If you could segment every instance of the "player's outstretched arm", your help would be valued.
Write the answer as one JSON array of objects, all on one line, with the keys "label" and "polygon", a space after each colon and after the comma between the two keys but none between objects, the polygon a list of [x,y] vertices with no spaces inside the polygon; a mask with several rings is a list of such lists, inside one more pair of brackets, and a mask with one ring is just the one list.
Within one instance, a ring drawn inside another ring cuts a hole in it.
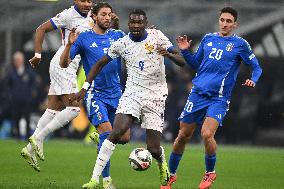
[{"label": "player's outstretched arm", "polygon": [[34,57],[29,60],[30,63],[33,68],[35,68],[39,63],[41,59],[42,45],[44,39],[45,33],[49,32],[53,30],[55,30],[54,29],[50,21],[46,21],[46,22],[42,24],[36,29],[34,45],[35,47],[35,53]]},{"label": "player's outstretched arm", "polygon": [[70,50],[72,45],[76,40],[78,37],[79,33],[76,32],[76,28],[73,28],[70,33],[68,37],[68,42],[65,47],[63,52],[60,57],[60,61],[59,63],[62,68],[67,68],[71,61],[70,56]]},{"label": "player's outstretched arm", "polygon": [[157,47],[157,49],[156,49],[159,54],[163,56],[167,57],[171,60],[177,65],[183,67],[186,63],[185,59],[182,57],[176,49],[172,49],[171,52],[170,52],[165,49],[161,47]]},{"label": "player's outstretched arm", "polygon": [[87,90],[90,86],[92,82],[101,70],[106,64],[112,60],[109,56],[105,55],[93,65],[86,79],[86,80],[83,85],[82,89],[71,98],[70,97],[70,101],[75,101],[75,100],[79,102],[80,100],[84,98],[85,95]]}]

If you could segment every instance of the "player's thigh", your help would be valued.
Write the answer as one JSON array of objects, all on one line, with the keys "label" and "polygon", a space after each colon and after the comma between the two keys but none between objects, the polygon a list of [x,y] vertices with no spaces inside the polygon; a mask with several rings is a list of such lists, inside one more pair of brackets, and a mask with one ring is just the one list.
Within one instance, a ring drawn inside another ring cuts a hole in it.
[{"label": "player's thigh", "polygon": [[218,125],[222,126],[222,122],[225,117],[227,112],[229,109],[229,104],[227,102],[223,101],[214,101],[208,108],[206,115],[206,117],[210,117],[214,119],[219,123]]},{"label": "player's thigh", "polygon": [[130,132],[130,126],[132,125],[136,118],[129,114],[125,114],[120,113],[116,114],[114,121],[113,128],[113,132],[118,133],[122,136],[128,132]]},{"label": "player's thigh", "polygon": [[202,126],[201,131],[201,135],[203,139],[208,139],[212,137],[214,137],[215,134],[218,128],[219,124],[217,120],[211,117],[206,117]]},{"label": "player's thigh", "polygon": [[59,111],[63,110],[65,107],[64,103],[61,100],[59,95],[48,95],[48,103],[47,108],[50,109],[54,110]]},{"label": "player's thigh", "polygon": [[179,135],[179,137],[188,138],[192,137],[193,134],[198,125],[198,124],[194,122],[192,123],[187,123],[180,121],[180,125],[178,126],[180,126],[179,131],[178,137]]},{"label": "player's thigh", "polygon": [[141,122],[142,120],[141,128],[149,129],[150,130],[154,130],[162,133],[164,125],[164,114],[165,104],[165,100],[144,100],[143,103],[143,107],[141,110]]},{"label": "player's thigh", "polygon": [[67,107],[67,106],[78,107],[80,106],[81,102],[75,101],[70,101],[70,100],[75,94],[73,93],[71,94],[66,94],[60,95],[60,98],[64,105]]}]

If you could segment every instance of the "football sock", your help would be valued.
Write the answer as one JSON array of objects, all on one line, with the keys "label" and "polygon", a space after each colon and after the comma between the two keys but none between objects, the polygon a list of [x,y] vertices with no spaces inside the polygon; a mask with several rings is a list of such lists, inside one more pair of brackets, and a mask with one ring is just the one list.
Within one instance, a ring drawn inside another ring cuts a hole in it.
[{"label": "football sock", "polygon": [[[51,121],[52,121],[52,120],[59,111],[48,109],[46,109],[46,110],[39,120],[36,127],[35,132],[34,130],[33,136],[35,136],[36,137],[41,130],[46,127],[47,124]],[[28,152],[31,153],[33,152],[33,149],[30,143],[27,146]]]},{"label": "football sock", "polygon": [[173,152],[172,152],[170,156],[169,163],[169,168],[170,172],[172,175],[176,174],[176,171],[178,167],[180,161],[182,157],[182,154],[177,154]]},{"label": "football sock", "polygon": [[[110,132],[105,132],[101,134],[100,133],[99,138],[98,151],[100,151],[103,141],[109,136]],[[105,178],[110,176],[110,161],[108,161],[105,167],[102,172],[102,177]]]},{"label": "football sock", "polygon": [[206,168],[206,172],[213,172],[215,169],[216,158],[216,154],[212,154],[214,155],[205,155],[205,162]]},{"label": "football sock", "polygon": [[158,164],[160,167],[165,160],[166,162],[166,159],[164,151],[162,147],[160,145],[161,150],[161,154],[159,158],[156,159],[158,163]]},{"label": "football sock", "polygon": [[50,122],[38,133],[36,137],[38,140],[43,141],[49,133],[53,132],[58,129],[64,126],[80,114],[80,108],[78,107],[66,107],[65,109],[56,114],[56,115],[52,120],[51,122]]},{"label": "football sock", "polygon": [[104,142],[103,142],[98,155],[97,158],[94,169],[93,170],[92,179],[95,179],[98,183],[99,181],[99,177],[102,173],[102,172],[110,158],[116,146],[116,145],[112,143],[112,142],[107,139],[105,139]]}]

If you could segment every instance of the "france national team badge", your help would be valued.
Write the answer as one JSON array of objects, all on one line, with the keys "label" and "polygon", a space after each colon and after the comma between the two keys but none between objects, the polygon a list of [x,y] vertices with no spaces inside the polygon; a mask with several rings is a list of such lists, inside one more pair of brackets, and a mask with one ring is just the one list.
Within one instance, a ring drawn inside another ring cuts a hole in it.
[{"label": "france national team badge", "polygon": [[98,111],[97,116],[98,120],[101,120],[103,116],[100,111],[99,113]]},{"label": "france national team badge", "polygon": [[227,51],[232,51],[232,50],[234,46],[234,44],[233,43],[229,43],[226,48]]},{"label": "france national team badge", "polygon": [[145,48],[147,52],[147,54],[152,54],[154,50],[154,45],[150,44],[147,43],[149,42],[147,42],[146,41]]}]

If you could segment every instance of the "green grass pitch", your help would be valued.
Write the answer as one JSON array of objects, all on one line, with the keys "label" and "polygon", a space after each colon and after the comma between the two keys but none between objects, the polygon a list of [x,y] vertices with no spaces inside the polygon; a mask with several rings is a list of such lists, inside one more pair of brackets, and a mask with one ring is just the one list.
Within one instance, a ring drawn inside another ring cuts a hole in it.
[{"label": "green grass pitch", "polygon": [[[46,160],[40,163],[41,173],[36,172],[20,157],[20,150],[26,143],[10,140],[6,141],[0,141],[0,189],[72,189],[78,189],[90,179],[93,168],[96,158],[96,149],[95,145],[86,145],[79,141],[52,140],[46,142],[44,150]],[[211,189],[284,189],[284,148],[247,147],[219,145],[218,149],[216,170],[218,177]],[[111,173],[114,183],[118,189],[159,189],[159,176],[157,167],[154,162],[149,170],[142,172],[137,172],[131,169],[128,162],[128,156],[132,149],[136,147],[145,147],[146,144],[132,143],[124,146],[119,145],[111,159],[112,161]],[[180,165],[178,172],[178,180],[171,189],[197,189],[204,170],[203,146],[199,145],[188,146]],[[165,146],[167,157],[170,153],[171,145],[167,144]]]}]

